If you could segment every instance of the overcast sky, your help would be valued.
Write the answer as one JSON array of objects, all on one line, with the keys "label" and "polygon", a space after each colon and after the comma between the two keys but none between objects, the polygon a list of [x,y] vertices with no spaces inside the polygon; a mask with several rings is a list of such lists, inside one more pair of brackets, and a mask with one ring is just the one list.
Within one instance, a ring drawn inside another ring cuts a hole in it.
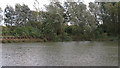
[{"label": "overcast sky", "polygon": [[[14,7],[14,6],[16,3],[25,4],[28,5],[31,10],[34,10],[34,8],[33,5],[35,0],[0,0],[0,7],[3,9],[6,7],[6,5],[10,5]],[[43,7],[44,4],[49,4],[50,0],[38,0],[40,4],[40,7]],[[88,4],[89,2],[94,2],[94,0],[83,0],[85,4]],[[61,1],[61,0],[60,1]],[[63,1],[63,0],[62,0]]]},{"label": "overcast sky", "polygon": [[[2,9],[3,11],[6,6],[7,5],[11,5],[13,8],[17,2],[18,3],[22,5],[23,4],[24,4],[28,5],[31,10],[35,10],[33,6],[35,1],[35,0],[0,0],[0,6]],[[46,4],[47,6],[49,4],[50,0],[37,0],[40,4],[39,5],[40,7],[44,9],[43,6],[44,5]],[[94,2],[96,0],[80,0],[82,1],[86,4],[88,5],[89,2]],[[0,24],[1,25],[3,25],[3,20]],[[66,1],[64,0],[59,0],[62,1]],[[71,0],[67,0],[69,1]]]}]

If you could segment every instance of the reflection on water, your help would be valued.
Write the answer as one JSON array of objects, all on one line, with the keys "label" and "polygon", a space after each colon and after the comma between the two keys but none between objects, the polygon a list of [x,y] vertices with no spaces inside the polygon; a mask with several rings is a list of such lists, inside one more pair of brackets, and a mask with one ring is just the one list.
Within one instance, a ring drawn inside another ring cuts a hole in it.
[{"label": "reflection on water", "polygon": [[3,48],[3,58],[2,62],[3,66],[36,66],[118,66],[118,47],[117,42],[94,42],[85,41],[81,42],[56,42],[38,43],[21,43],[3,44],[2,50]]}]

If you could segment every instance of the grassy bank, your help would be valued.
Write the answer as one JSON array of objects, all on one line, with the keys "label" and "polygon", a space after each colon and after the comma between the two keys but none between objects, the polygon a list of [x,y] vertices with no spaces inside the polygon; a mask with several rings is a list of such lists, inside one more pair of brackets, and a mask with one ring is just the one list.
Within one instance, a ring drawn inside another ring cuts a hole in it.
[{"label": "grassy bank", "polygon": [[[3,37],[2,39],[1,37],[1,42],[4,43],[15,43],[28,42],[54,42],[54,41],[50,41],[45,39],[35,38],[22,38],[18,37],[20,38],[10,37]],[[118,39],[118,37],[103,37],[105,38],[100,38],[88,40],[82,39],[76,40],[72,39],[74,40],[68,40],[71,41],[117,41]],[[62,42],[60,41],[55,41],[57,42]]]},{"label": "grassy bank", "polygon": [[45,40],[44,39],[34,38],[30,37],[30,38],[16,37],[12,36],[7,36],[3,37],[0,37],[0,42],[5,43],[14,43],[27,42],[44,42]]},{"label": "grassy bank", "polygon": [[44,42],[44,40],[38,39],[4,39],[0,42],[5,43],[14,43],[27,42]]}]

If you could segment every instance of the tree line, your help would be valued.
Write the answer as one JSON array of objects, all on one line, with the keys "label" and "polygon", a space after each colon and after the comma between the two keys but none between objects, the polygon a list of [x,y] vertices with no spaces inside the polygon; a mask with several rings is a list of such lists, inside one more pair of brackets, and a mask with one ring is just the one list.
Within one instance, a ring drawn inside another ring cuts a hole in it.
[{"label": "tree line", "polygon": [[[100,3],[96,3],[90,2],[88,6],[88,8],[84,3],[80,2],[64,2],[63,4],[59,2],[52,2],[48,5],[45,5],[45,11],[39,10],[39,6],[34,5],[34,6],[36,9],[36,11],[30,10],[30,9],[27,5],[23,4],[24,5],[16,4],[14,9],[13,7],[9,5],[8,4],[4,10],[4,18],[2,17],[3,15],[1,14],[2,10],[0,8],[0,21],[4,20],[4,24],[2,34],[3,32],[3,36],[11,36],[29,38],[27,37],[38,38],[43,39],[47,41],[61,41],[80,40],[90,40],[107,37],[117,37],[118,35],[119,28],[117,27],[120,25],[119,22],[120,18],[119,20],[120,9],[119,11],[120,6],[120,2],[106,3],[104,2]],[[39,4],[36,0],[35,4]]]}]

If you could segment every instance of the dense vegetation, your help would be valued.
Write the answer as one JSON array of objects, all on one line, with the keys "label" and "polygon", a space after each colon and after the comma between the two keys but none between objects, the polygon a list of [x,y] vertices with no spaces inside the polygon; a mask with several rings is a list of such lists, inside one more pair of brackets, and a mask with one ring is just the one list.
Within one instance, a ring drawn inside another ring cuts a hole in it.
[{"label": "dense vegetation", "polygon": [[[118,19],[119,17],[120,12],[119,7],[120,9],[120,4],[119,2],[113,3],[94,3],[90,2],[88,8],[84,3],[80,2],[66,2],[63,4],[62,4],[59,2],[52,2],[48,5],[45,5],[46,10],[44,11],[40,10],[38,5],[37,7],[36,4],[40,4],[36,1],[34,5],[34,6],[36,9],[36,11],[32,11],[27,5],[23,4],[24,5],[16,4],[14,9],[11,5],[7,5],[4,11],[4,22],[5,26],[3,26],[3,36],[13,36],[17,37],[30,38],[30,37],[34,38],[38,38],[43,39],[47,41],[61,41],[80,40],[94,40],[109,37],[117,37],[118,35],[118,27],[120,24],[118,23],[120,19]],[[2,19],[2,15],[0,15],[0,22]],[[3,10],[0,10],[0,14],[2,11]]]}]

